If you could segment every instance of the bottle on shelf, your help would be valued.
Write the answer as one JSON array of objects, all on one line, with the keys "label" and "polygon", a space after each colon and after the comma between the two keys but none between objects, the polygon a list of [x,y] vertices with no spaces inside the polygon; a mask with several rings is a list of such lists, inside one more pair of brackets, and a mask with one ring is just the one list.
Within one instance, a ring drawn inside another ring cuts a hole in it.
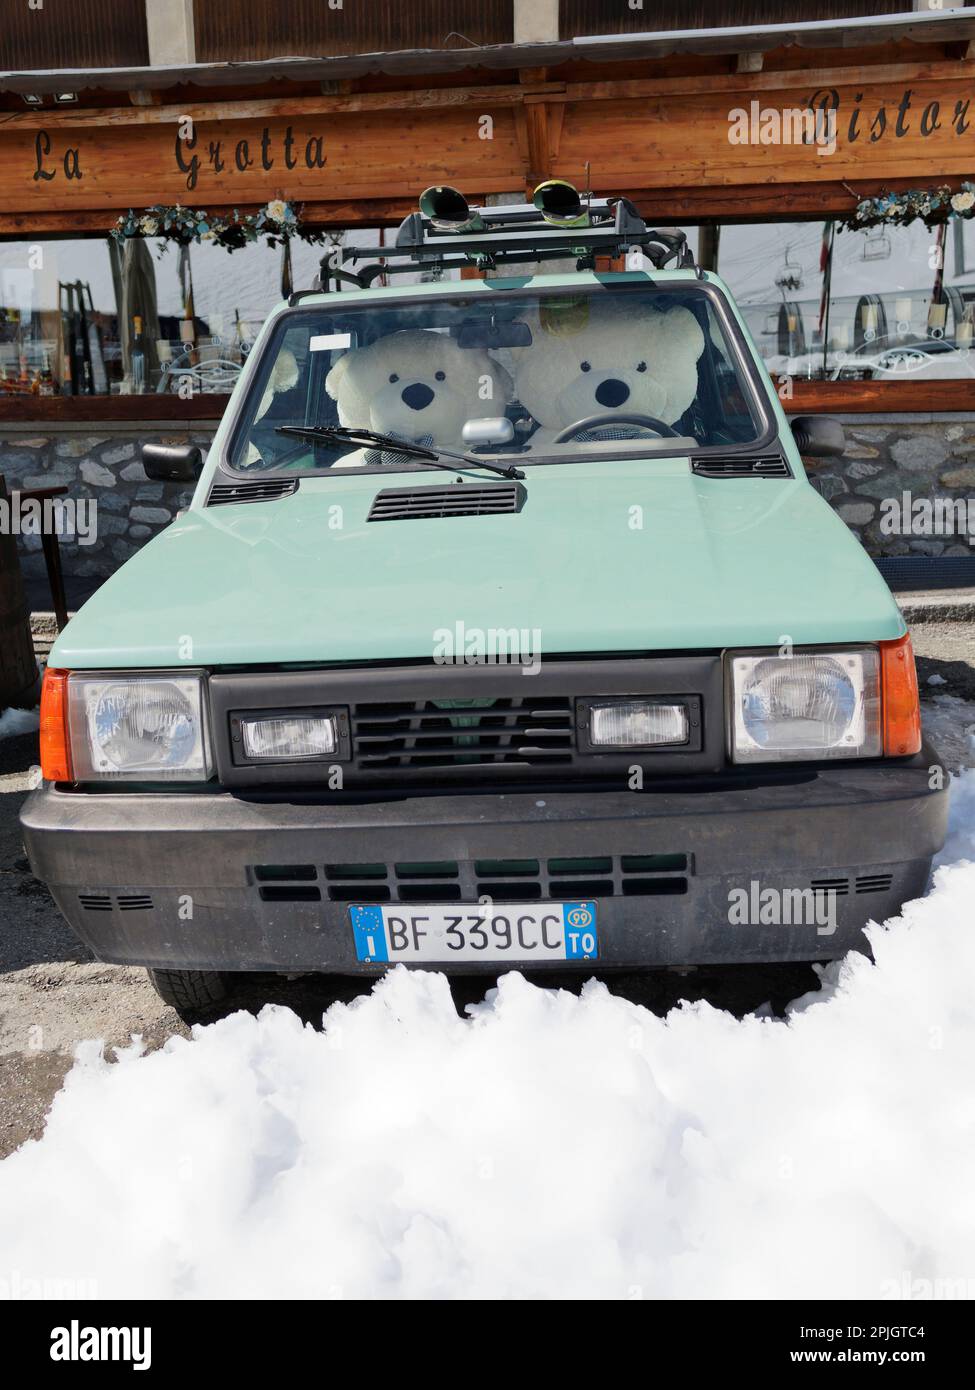
[{"label": "bottle on shelf", "polygon": [[144,394],[146,389],[145,378],[145,356],[142,343],[142,317],[137,315],[133,317],[133,344],[131,358],[132,392],[136,394]]},{"label": "bottle on shelf", "polygon": [[40,394],[45,395],[53,395],[56,391],[54,379],[51,364],[50,352],[45,349],[44,356],[44,361],[40,376]]}]

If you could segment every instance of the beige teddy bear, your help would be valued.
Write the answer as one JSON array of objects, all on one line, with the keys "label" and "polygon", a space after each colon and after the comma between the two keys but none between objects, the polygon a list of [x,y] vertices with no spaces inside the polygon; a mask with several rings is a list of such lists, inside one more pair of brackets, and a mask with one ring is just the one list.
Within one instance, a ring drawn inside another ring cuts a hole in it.
[{"label": "beige teddy bear", "polygon": [[[533,346],[516,351],[515,396],[540,425],[531,442],[547,442],[567,427],[592,417],[633,414],[650,416],[672,427],[691,405],[698,391],[697,363],[705,348],[704,334],[693,314],[682,305],[663,310],[635,297],[609,296],[542,303],[538,317],[532,324]],[[640,436],[640,426],[626,427],[621,423],[620,430]],[[608,420],[594,435],[613,428]]]},{"label": "beige teddy bear", "polygon": [[368,429],[418,443],[462,447],[462,428],[469,419],[502,415],[511,396],[512,385],[510,375],[482,349],[465,349],[444,333],[421,329],[397,331],[367,346],[346,352],[331,368],[325,382],[326,390],[336,401],[342,426]]}]

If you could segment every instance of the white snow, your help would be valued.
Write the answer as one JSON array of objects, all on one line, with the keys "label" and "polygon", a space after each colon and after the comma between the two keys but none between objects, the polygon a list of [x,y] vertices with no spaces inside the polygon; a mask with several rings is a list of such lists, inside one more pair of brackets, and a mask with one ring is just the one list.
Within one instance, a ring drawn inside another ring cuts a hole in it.
[{"label": "white snow", "polygon": [[975,770],[954,783],[951,837],[929,894],[871,937],[877,964],[855,954],[824,972],[824,991],[797,1001],[787,1022],[754,1015],[739,1020],[706,1004],[686,1005],[662,1019],[592,983],[579,998],[507,975],[466,1022],[456,1016],[443,976],[397,971],[352,1006],[333,1006],[320,1033],[280,1007],[231,1017],[145,1057],[136,1043],[109,1064],[95,1042],[83,1045],[42,1138],[0,1163],[0,1289],[57,1279],[106,1297],[604,1297],[856,1298],[975,1294],[975,1007]]},{"label": "white snow", "polygon": [[39,707],[32,710],[26,710],[10,707],[0,713],[0,739],[7,737],[13,737],[37,731],[39,727]]}]

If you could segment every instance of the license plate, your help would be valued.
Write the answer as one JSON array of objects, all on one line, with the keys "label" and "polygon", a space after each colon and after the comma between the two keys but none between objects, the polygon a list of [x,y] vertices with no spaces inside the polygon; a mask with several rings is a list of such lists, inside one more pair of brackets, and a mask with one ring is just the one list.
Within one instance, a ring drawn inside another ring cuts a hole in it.
[{"label": "license plate", "polygon": [[493,962],[585,961],[599,958],[595,903],[591,901],[495,904],[488,908],[476,904],[396,905],[363,904],[349,907],[358,961],[375,963],[485,961]]}]

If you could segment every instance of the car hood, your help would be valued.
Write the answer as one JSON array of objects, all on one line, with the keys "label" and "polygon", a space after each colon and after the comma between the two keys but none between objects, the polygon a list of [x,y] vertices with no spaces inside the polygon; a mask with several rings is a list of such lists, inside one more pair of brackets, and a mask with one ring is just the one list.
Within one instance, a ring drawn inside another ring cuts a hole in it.
[{"label": "car hood", "polygon": [[[902,636],[904,622],[874,564],[829,505],[802,479],[705,479],[691,474],[686,458],[537,466],[526,471],[524,505],[514,514],[368,522],[367,515],[380,488],[444,486],[447,473],[350,474],[302,480],[294,495],[268,502],[192,508],[142,549],[74,617],[52,650],[51,665],[66,668],[429,660],[457,625],[477,650],[478,635],[513,629],[525,632],[535,654],[661,651],[756,645],[874,641]],[[468,473],[468,483],[494,483],[493,478]]]}]

